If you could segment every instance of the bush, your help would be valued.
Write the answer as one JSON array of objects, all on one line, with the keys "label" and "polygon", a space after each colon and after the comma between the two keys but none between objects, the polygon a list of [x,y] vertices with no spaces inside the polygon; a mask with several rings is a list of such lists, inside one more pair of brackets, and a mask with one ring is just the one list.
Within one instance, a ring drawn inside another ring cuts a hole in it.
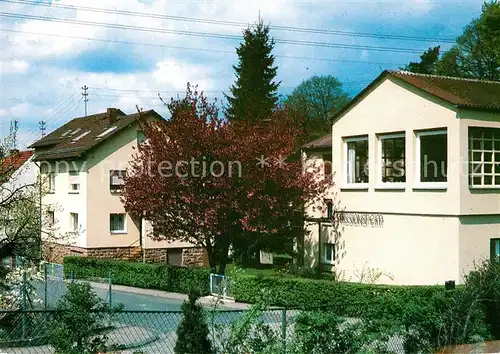
[{"label": "bush", "polygon": [[[257,301],[264,288],[271,293],[270,304],[292,308],[312,309],[321,307],[333,316],[362,319],[364,323],[376,323],[379,333],[396,334],[403,338],[406,352],[431,352],[444,346],[476,342],[492,338],[491,328],[498,322],[498,305],[500,298],[500,264],[486,262],[478,267],[465,278],[465,283],[454,290],[445,290],[443,286],[398,286],[352,283],[274,276],[264,276],[237,275],[233,285],[233,294],[237,301],[253,303]],[[334,317],[314,319],[315,322],[333,326],[335,321]]]},{"label": "bush", "polygon": [[110,309],[105,301],[98,297],[93,291],[88,283],[81,284],[69,284],[67,293],[58,301],[51,327],[49,342],[59,354],[84,354],[104,351],[108,349],[107,340],[109,339],[102,333],[106,326],[102,314],[97,311],[119,310],[121,307],[114,309]]},{"label": "bush", "polygon": [[261,294],[261,289],[270,289],[272,293],[272,305],[282,306],[292,308],[304,308],[327,307],[340,315],[376,318],[398,317],[405,303],[414,298],[428,299],[434,294],[445,291],[443,286],[399,286],[364,284],[302,278],[270,276],[266,277],[243,275],[238,275],[233,283],[233,294],[236,300],[242,302],[255,303]]},{"label": "bush", "polygon": [[304,311],[297,316],[295,326],[294,351],[300,353],[309,353],[313,354],[332,353],[380,353],[384,352],[384,348],[380,345],[380,341],[383,337],[379,333],[375,333],[372,328],[367,322],[359,321],[350,321],[333,313],[320,311]]},{"label": "bush", "polygon": [[69,278],[72,271],[75,279],[85,279],[89,280],[97,278],[102,278],[107,279],[111,270],[112,280],[113,284],[130,286],[142,288],[163,290],[169,292],[188,293],[190,288],[191,284],[196,284],[202,291],[202,295],[208,294],[208,287],[210,270],[207,268],[194,268],[176,267],[159,264],[148,264],[118,260],[103,259],[73,256],[64,258],[64,269],[65,277]]},{"label": "bush", "polygon": [[209,354],[214,353],[209,337],[209,330],[205,320],[205,315],[202,306],[196,303],[199,297],[198,291],[193,288],[190,290],[188,300],[183,302],[181,309],[183,314],[183,318],[177,330],[177,339],[174,350],[175,354]]}]

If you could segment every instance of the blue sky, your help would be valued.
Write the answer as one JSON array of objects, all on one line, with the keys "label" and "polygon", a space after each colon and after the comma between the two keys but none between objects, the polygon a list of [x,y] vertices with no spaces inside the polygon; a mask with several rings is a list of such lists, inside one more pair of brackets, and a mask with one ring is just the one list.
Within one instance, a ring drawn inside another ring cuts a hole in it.
[{"label": "blue sky", "polygon": [[[145,109],[153,108],[163,115],[166,111],[157,97],[159,90],[163,97],[181,95],[188,81],[205,90],[208,96],[222,98],[234,79],[232,66],[238,60],[234,50],[240,40],[171,34],[164,31],[187,31],[221,35],[240,36],[243,27],[150,17],[141,13],[235,22],[245,24],[256,22],[259,13],[270,25],[334,30],[346,32],[408,36],[430,38],[424,41],[413,41],[277,30],[271,32],[276,39],[379,47],[402,48],[421,51],[440,43],[444,51],[452,45],[445,40],[453,39],[462,32],[463,27],[480,14],[482,1],[427,0],[385,1],[247,1],[225,0],[206,1],[158,0],[145,1],[127,0],[80,0],[42,1],[48,7],[0,1],[0,12],[9,14],[0,18],[0,136],[6,136],[11,119],[19,120],[19,147],[27,146],[39,136],[38,121],[46,120],[49,132],[74,117],[85,114],[80,89],[84,84],[89,87],[88,113],[100,112],[107,107],[116,107],[132,113],[137,105]],[[343,82],[348,93],[353,96],[362,89],[384,69],[395,69],[419,57],[418,53],[307,46],[277,43],[275,49],[278,78],[281,82],[280,94],[287,95],[302,81],[314,75],[333,75]],[[39,20],[47,18],[71,20],[65,23]],[[115,9],[137,13],[133,16],[116,13]],[[107,13],[89,10],[84,7],[112,10]],[[124,29],[123,26],[135,26],[136,30]]]}]

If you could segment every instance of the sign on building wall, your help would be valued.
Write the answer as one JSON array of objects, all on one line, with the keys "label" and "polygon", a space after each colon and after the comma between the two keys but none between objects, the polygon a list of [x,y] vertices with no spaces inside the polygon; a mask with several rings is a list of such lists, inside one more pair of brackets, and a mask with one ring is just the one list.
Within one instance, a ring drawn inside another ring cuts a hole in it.
[{"label": "sign on building wall", "polygon": [[346,226],[370,227],[375,228],[380,227],[378,228],[383,228],[384,219],[382,214],[366,213],[342,212],[339,216],[340,223]]}]

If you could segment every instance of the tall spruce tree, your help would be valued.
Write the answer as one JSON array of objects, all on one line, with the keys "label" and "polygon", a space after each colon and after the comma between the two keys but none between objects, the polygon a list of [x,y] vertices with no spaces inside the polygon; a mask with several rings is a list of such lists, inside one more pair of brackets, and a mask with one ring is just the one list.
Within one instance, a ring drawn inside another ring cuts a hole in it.
[{"label": "tall spruce tree", "polygon": [[280,82],[275,82],[274,79],[277,73],[277,66],[273,66],[275,58],[272,52],[274,45],[274,39],[269,36],[269,26],[264,25],[262,20],[259,16],[259,21],[254,27],[250,27],[244,30],[244,42],[236,49],[239,59],[238,65],[233,67],[237,78],[235,84],[230,88],[231,96],[224,94],[228,102],[225,112],[228,118],[232,120],[249,120],[258,121],[270,117],[271,113],[278,102],[278,97],[277,92]]}]

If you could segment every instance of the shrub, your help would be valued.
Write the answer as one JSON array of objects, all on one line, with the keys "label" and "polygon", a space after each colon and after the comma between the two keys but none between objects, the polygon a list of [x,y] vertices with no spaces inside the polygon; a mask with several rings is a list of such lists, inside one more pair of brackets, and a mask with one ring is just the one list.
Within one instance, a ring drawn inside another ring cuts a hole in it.
[{"label": "shrub", "polygon": [[294,351],[300,353],[322,354],[323,353],[367,353],[372,352],[381,353],[385,351],[380,342],[383,336],[378,333],[373,332],[373,328],[367,322],[346,319],[338,316],[332,312],[314,311],[304,311],[297,316],[295,323]]},{"label": "shrub", "polygon": [[189,293],[189,299],[182,304],[181,309],[183,314],[183,318],[177,330],[177,339],[174,350],[175,354],[209,354],[214,353],[209,337],[209,330],[205,320],[205,315],[202,306],[196,303],[196,302],[199,297],[198,291],[192,288]]},{"label": "shrub", "polygon": [[105,326],[102,314],[96,311],[103,311],[110,310],[106,302],[97,296],[93,291],[88,283],[81,284],[69,284],[66,294],[58,301],[51,326],[49,338],[49,343],[53,346],[57,353],[64,354],[80,354],[93,353],[108,349],[106,336],[101,334]]},{"label": "shrub", "polygon": [[416,298],[426,299],[437,293],[445,291],[443,286],[399,286],[364,284],[289,277],[264,277],[244,275],[238,275],[233,282],[233,294],[236,300],[242,302],[255,303],[261,294],[261,289],[270,289],[272,294],[271,304],[293,308],[304,308],[327,307],[340,315],[376,318],[398,317],[405,303],[411,299]]},{"label": "shrub", "polygon": [[188,293],[191,284],[197,284],[202,290],[202,295],[208,294],[208,286],[210,270],[207,268],[194,268],[176,267],[160,264],[148,264],[118,260],[103,259],[73,256],[64,258],[64,269],[65,277],[69,277],[72,271],[75,279],[83,279],[108,278],[110,270],[113,284],[168,291],[169,292]]}]

